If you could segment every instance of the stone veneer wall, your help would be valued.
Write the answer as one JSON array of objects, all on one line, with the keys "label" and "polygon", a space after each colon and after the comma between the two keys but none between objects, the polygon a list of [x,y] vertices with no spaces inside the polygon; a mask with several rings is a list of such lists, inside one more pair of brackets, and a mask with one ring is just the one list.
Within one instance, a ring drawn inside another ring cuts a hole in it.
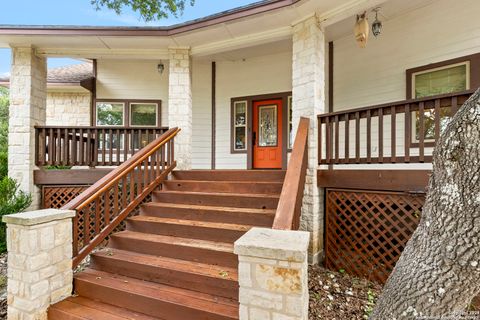
[{"label": "stone veneer wall", "polygon": [[46,117],[46,125],[54,125],[63,126],[67,125],[72,126],[90,126],[90,112],[91,104],[90,106],[91,98],[90,93],[76,92],[48,92],[47,96]]},{"label": "stone veneer wall", "polygon": [[62,300],[72,294],[73,273],[72,268],[72,218],[75,214],[75,211],[48,209],[47,210],[33,211],[17,214],[4,216],[3,220],[7,225],[8,275],[7,297],[8,307],[8,320],[47,319],[47,310],[50,305]]},{"label": "stone veneer wall", "polygon": [[262,228],[253,228],[235,242],[234,252],[239,256],[240,314],[240,320],[307,320],[309,299],[308,286],[308,248],[310,236],[308,232],[275,230]]},{"label": "stone veneer wall", "polygon": [[292,92],[293,132],[297,132],[300,117],[310,117],[309,140],[309,156],[301,219],[301,229],[311,233],[310,251],[310,259],[312,263],[317,263],[321,258],[323,251],[323,208],[322,191],[317,186],[318,153],[317,149],[318,141],[318,122],[315,116],[325,112],[325,39],[324,34],[319,25],[317,17],[313,16],[297,24],[293,28],[293,69],[292,82],[293,88]]},{"label": "stone veneer wall", "polygon": [[181,131],[175,139],[175,157],[177,161],[177,169],[190,169],[192,161],[192,119],[193,115],[192,106],[192,94],[191,67],[190,50],[187,48],[169,48],[169,90],[168,113],[168,127],[181,127]]},{"label": "stone veneer wall", "polygon": [[34,48],[28,47],[19,48],[15,47],[12,50],[12,61],[10,85],[10,102],[8,158],[9,176],[18,181],[21,190],[32,194],[33,200],[31,208],[36,210],[40,204],[40,189],[34,185],[33,176],[33,172],[35,168],[35,151],[34,147],[35,139],[34,125],[44,125],[46,116],[46,86],[47,66],[45,58],[36,56]]}]

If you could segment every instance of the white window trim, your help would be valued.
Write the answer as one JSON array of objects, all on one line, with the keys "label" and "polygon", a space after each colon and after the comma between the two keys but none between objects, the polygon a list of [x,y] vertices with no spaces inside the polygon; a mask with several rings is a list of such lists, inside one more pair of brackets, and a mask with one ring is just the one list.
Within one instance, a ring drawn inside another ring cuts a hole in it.
[{"label": "white window trim", "polygon": [[[125,103],[123,102],[103,101],[99,102],[96,102],[95,107],[95,125],[98,127],[125,127],[126,119],[126,112]],[[120,125],[110,125],[98,124],[98,105],[100,104],[122,104],[123,108],[123,115],[122,122],[124,122]]]},{"label": "white window trim", "polygon": [[[155,128],[159,126],[158,122],[159,114],[159,105],[158,103],[140,102],[130,101],[128,107],[129,105],[129,126],[133,128],[137,127],[148,127]],[[133,125],[132,122],[132,104],[137,104],[154,105],[156,106],[155,119],[155,125]]]},{"label": "white window trim", "polygon": [[[243,100],[241,101],[236,101],[234,102],[233,115],[233,133],[234,137],[233,142],[233,150],[236,151],[244,151],[248,150],[247,128],[248,118],[248,102],[247,100]],[[236,132],[236,128],[245,128],[245,147],[241,149],[237,148],[236,145],[236,137],[237,133]],[[236,117],[237,111],[236,113],[237,105],[240,104],[244,104],[245,106],[245,124],[243,125],[237,125],[236,122]]]}]

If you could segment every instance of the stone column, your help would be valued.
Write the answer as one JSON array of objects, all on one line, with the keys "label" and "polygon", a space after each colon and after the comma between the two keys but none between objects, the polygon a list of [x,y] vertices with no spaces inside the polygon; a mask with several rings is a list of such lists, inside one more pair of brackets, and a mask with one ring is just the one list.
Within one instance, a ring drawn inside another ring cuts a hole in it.
[{"label": "stone column", "polygon": [[35,163],[35,155],[34,151],[35,145],[35,125],[44,125],[46,117],[46,88],[47,70],[46,59],[36,56],[33,48],[29,47],[16,48],[12,48],[12,63],[10,81],[10,94],[9,137],[8,158],[9,176],[18,181],[21,190],[32,194],[33,198],[31,209],[37,209],[40,205],[40,189],[34,185],[33,176],[33,172],[36,168]]},{"label": "stone column", "polygon": [[307,261],[308,255],[309,233],[301,231],[288,231],[259,228],[253,228],[235,242],[234,251],[239,257],[240,313],[240,320],[307,320],[309,299],[308,286],[308,265]]},{"label": "stone column", "polygon": [[33,211],[17,214],[4,216],[3,220],[7,225],[8,275],[7,297],[8,305],[8,319],[12,320],[35,319],[47,319],[47,310],[50,305],[62,300],[71,295],[73,278],[72,263],[72,219],[76,211],[48,209],[47,210]]},{"label": "stone column", "polygon": [[318,154],[317,150],[318,132],[317,128],[318,124],[317,115],[325,112],[325,41],[324,34],[319,25],[315,15],[293,26],[293,59],[292,90],[293,132],[296,133],[301,116],[310,118],[309,142],[309,157],[301,220],[301,229],[311,232],[310,250],[310,263],[318,263],[323,253],[323,229],[324,219],[323,190],[318,189],[316,172],[318,165]]},{"label": "stone column", "polygon": [[191,169],[192,155],[192,100],[191,69],[190,48],[169,48],[169,90],[168,113],[168,123],[169,127],[178,127],[182,129],[175,139],[175,157],[177,161],[177,168],[185,170]]}]

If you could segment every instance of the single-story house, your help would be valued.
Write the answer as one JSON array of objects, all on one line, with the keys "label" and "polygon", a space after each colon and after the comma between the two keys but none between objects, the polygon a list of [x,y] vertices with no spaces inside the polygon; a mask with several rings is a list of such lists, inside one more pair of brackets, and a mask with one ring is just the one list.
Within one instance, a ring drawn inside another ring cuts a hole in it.
[{"label": "single-story house", "polygon": [[[306,286],[307,260],[384,282],[420,219],[435,144],[444,126],[480,84],[480,2],[473,0],[269,0],[177,25],[162,27],[30,26],[0,25],[0,47],[11,47],[13,60],[9,82],[10,94],[9,175],[19,181],[22,189],[35,195],[32,210],[46,208],[7,219],[10,253],[13,257],[9,279],[9,316],[21,319],[40,314],[51,319],[75,319],[116,317],[148,319],[307,319],[308,293]],[[90,60],[92,71],[79,72],[86,64],[47,72],[46,60],[52,56]],[[76,99],[58,102],[68,86],[52,82],[54,74],[60,78],[75,74]],[[81,262],[90,255],[89,268]],[[72,266],[82,269],[73,276]]]}]

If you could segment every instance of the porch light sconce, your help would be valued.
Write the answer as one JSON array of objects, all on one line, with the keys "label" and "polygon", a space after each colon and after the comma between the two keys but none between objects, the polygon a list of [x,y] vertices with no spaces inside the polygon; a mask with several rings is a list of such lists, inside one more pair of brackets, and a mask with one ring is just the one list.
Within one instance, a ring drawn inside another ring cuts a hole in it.
[{"label": "porch light sconce", "polygon": [[378,18],[378,11],[381,9],[378,7],[374,9],[371,11],[375,12],[375,20],[372,25],[372,32],[375,37],[379,36],[381,33],[383,25],[381,21]]},{"label": "porch light sconce", "polygon": [[157,66],[157,70],[160,74],[164,74],[163,73],[165,69],[165,64],[164,66],[163,62],[160,62]]},{"label": "porch light sconce", "polygon": [[356,41],[360,48],[364,48],[366,47],[369,35],[369,25],[367,16],[365,11],[364,13],[360,15],[356,15],[356,23],[354,27],[354,33]]}]

